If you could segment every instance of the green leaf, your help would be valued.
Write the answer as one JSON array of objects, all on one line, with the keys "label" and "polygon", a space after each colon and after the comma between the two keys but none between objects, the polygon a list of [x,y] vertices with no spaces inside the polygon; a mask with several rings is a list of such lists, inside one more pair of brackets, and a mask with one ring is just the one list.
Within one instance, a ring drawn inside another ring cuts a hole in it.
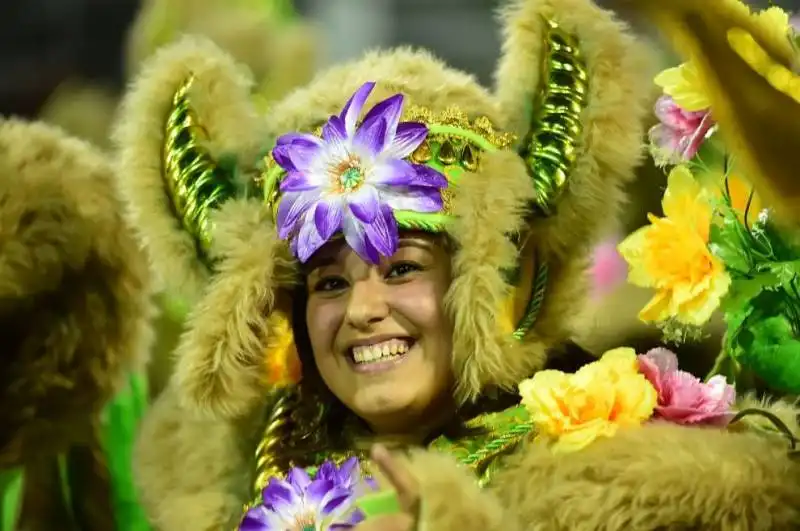
[{"label": "green leaf", "polygon": [[740,236],[736,228],[729,219],[723,218],[721,223],[712,224],[710,228],[709,249],[716,256],[725,264],[726,268],[741,273],[748,273],[751,269],[748,252],[739,245],[740,241]]},{"label": "green leaf", "polygon": [[733,279],[730,285],[729,290],[722,302],[721,307],[724,312],[736,312],[749,303],[762,292],[764,285],[762,279],[758,278],[741,278]]},{"label": "green leaf", "polygon": [[752,369],[767,383],[770,388],[787,393],[800,393],[800,342],[795,338],[791,325],[785,316],[778,315],[748,323],[748,328],[739,334],[739,342],[742,349],[740,361]]},{"label": "green leaf", "polygon": [[769,273],[775,276],[776,282],[771,286],[776,287],[779,285],[787,286],[797,278],[800,276],[800,260],[776,262],[765,264],[762,268]]}]

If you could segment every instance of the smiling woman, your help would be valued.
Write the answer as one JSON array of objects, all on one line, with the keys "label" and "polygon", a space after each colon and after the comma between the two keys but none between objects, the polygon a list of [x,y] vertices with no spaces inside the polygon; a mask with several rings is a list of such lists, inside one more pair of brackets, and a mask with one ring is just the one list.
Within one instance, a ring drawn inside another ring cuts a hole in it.
[{"label": "smiling woman", "polygon": [[[781,439],[649,423],[659,399],[631,349],[623,349],[569,378],[553,368],[568,365],[555,354],[573,335],[587,286],[585,269],[592,247],[612,223],[638,158],[649,94],[646,53],[619,22],[587,0],[515,0],[502,10],[505,42],[494,95],[426,53],[404,49],[372,53],[358,61],[330,69],[259,116],[248,103],[249,81],[229,58],[206,41],[186,40],[156,55],[127,98],[117,136],[131,215],[160,268],[179,286],[204,286],[177,352],[177,370],[140,432],[136,462],[144,504],[157,529],[220,530],[237,525],[247,530],[332,528],[470,530],[572,529],[637,529],[661,529],[692,521],[705,530],[793,497],[785,489],[730,482],[754,476],[750,471],[719,469],[719,464],[748,462],[783,481],[793,473]],[[355,456],[368,472],[381,472],[397,496],[355,495],[358,482],[350,473]],[[594,459],[558,455],[542,434],[589,441],[607,436],[584,451]],[[728,486],[736,505],[716,500],[717,488],[697,489],[693,465]],[[580,477],[584,488],[559,489],[561,469],[577,462],[569,478]],[[411,449],[405,458],[386,454],[387,443]],[[794,521],[788,515],[770,522],[779,529]]]},{"label": "smiling woman", "polygon": [[397,252],[377,265],[366,262],[342,242],[333,243],[322,249],[310,263],[311,272],[307,276],[308,298],[306,318],[314,362],[302,366],[318,370],[325,384],[346,407],[365,422],[376,435],[418,436],[420,443],[439,424],[455,411],[452,395],[452,323],[444,308],[444,298],[451,281],[450,257],[439,237],[418,233],[403,233],[399,239]]}]

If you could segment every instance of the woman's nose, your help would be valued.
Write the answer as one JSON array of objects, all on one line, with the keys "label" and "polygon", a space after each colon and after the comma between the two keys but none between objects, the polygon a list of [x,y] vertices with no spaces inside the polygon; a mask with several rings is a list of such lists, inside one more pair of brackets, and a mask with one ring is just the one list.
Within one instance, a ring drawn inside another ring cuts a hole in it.
[{"label": "woman's nose", "polygon": [[368,278],[355,282],[351,287],[346,316],[347,322],[356,329],[364,330],[384,320],[389,315],[389,308],[385,294],[385,285],[377,275],[371,273]]}]

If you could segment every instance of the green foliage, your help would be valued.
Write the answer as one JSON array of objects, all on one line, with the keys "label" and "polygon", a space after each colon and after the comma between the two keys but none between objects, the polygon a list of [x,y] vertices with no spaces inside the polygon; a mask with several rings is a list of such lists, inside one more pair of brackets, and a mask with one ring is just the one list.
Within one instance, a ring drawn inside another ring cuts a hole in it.
[{"label": "green foliage", "polygon": [[[751,370],[775,390],[790,393],[800,393],[800,316],[800,252],[778,232],[771,222],[768,213],[736,213],[732,207],[727,191],[715,206],[716,217],[710,231],[710,249],[724,264],[731,278],[729,291],[722,303],[727,329],[724,352],[729,359],[728,365],[738,364]],[[722,369],[723,363],[718,361],[716,369]]]}]

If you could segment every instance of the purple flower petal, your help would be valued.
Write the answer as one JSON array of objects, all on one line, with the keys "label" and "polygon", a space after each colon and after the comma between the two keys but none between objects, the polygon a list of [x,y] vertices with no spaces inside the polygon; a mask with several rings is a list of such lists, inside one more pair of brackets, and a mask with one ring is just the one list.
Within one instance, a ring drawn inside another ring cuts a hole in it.
[{"label": "purple flower petal", "polygon": [[310,504],[316,507],[320,507],[323,503],[330,492],[336,488],[336,484],[333,480],[319,479],[315,479],[305,488],[305,500],[307,504]]},{"label": "purple flower petal", "polygon": [[279,531],[279,527],[275,526],[275,516],[267,510],[264,506],[257,506],[247,511],[239,526],[239,531]]},{"label": "purple flower petal", "polygon": [[364,231],[367,241],[371,243],[380,254],[387,257],[394,255],[397,250],[399,235],[398,229],[392,209],[386,205],[382,205],[380,215],[377,216],[373,222],[364,224]]},{"label": "purple flower petal", "polygon": [[375,165],[372,170],[367,176],[367,180],[370,184],[395,187],[400,186],[411,186],[417,178],[417,173],[412,164],[406,161],[398,159],[391,159]]},{"label": "purple flower petal", "polygon": [[353,214],[363,223],[371,223],[375,220],[379,213],[380,205],[380,196],[374,187],[367,185],[362,185],[358,190],[350,194],[347,198],[348,205]]},{"label": "purple flower petal", "polygon": [[319,468],[315,477],[315,479],[324,479],[329,480],[336,481],[337,477],[337,473],[336,466],[332,461],[325,461]]},{"label": "purple flower petal", "polygon": [[295,231],[295,227],[297,223],[310,207],[314,205],[319,199],[321,195],[321,191],[317,189],[301,192],[288,192],[283,195],[279,203],[276,221],[279,237],[285,239]]},{"label": "purple flower petal", "polygon": [[423,187],[414,187],[400,190],[391,190],[382,192],[385,204],[395,210],[401,210],[412,211],[422,213],[433,213],[440,212],[443,207],[443,202],[441,192],[439,189]]},{"label": "purple flower petal", "polygon": [[356,123],[366,101],[375,86],[375,82],[367,82],[360,87],[347,102],[339,116],[344,123],[346,132],[348,138],[353,138],[356,131]]},{"label": "purple flower petal", "polygon": [[353,147],[356,152],[362,156],[367,155],[374,158],[381,153],[385,146],[387,137],[387,123],[385,119],[379,116],[369,120],[365,120],[358,129],[353,139]]},{"label": "purple flower petal", "polygon": [[428,129],[424,124],[413,122],[403,122],[398,125],[395,136],[383,154],[386,157],[402,159],[414,152],[422,143],[428,134]]},{"label": "purple flower petal", "polygon": [[417,174],[417,178],[412,185],[417,186],[421,186],[441,188],[446,188],[449,186],[449,182],[444,174],[426,165],[418,164],[412,164]]},{"label": "purple flower petal", "polygon": [[338,471],[337,476],[338,483],[349,487],[353,485],[356,481],[360,472],[359,467],[358,458],[354,457],[351,457],[342,464]]},{"label": "purple flower petal", "polygon": [[297,489],[289,483],[275,478],[271,478],[268,484],[262,492],[262,497],[264,505],[279,511],[283,508],[292,506],[302,501],[298,493],[302,491]]},{"label": "purple flower petal", "polygon": [[312,190],[318,188],[324,184],[324,177],[317,173],[313,172],[308,172],[290,171],[280,182],[279,188],[282,193],[291,192],[300,192]]},{"label": "purple flower petal", "polygon": [[[375,119],[382,118],[386,121],[386,134],[387,140],[391,141],[394,137],[397,131],[403,107],[404,97],[402,94],[396,94],[376,104],[367,114],[364,118],[363,124]],[[380,149],[385,149],[386,144],[383,144]]]},{"label": "purple flower petal", "polygon": [[296,467],[291,470],[287,476],[287,480],[296,490],[301,491],[309,486],[312,481],[308,474],[303,468]]},{"label": "purple flower petal", "polygon": [[372,243],[367,240],[363,223],[358,220],[352,213],[345,213],[343,224],[343,234],[348,245],[364,260],[370,263],[376,264],[380,262],[380,255]]},{"label": "purple flower petal", "polygon": [[335,233],[341,229],[344,205],[341,197],[333,197],[335,198],[321,200],[316,206],[314,219],[317,231],[323,240],[329,240]]},{"label": "purple flower petal", "polygon": [[289,144],[298,145],[303,145],[309,147],[315,146],[320,147],[323,145],[321,139],[314,135],[307,133],[288,133],[279,137],[276,142],[276,145],[285,145]]},{"label": "purple flower petal", "polygon": [[339,514],[347,511],[350,507],[352,500],[352,494],[349,489],[342,487],[337,487],[328,491],[319,505],[320,513],[325,516],[333,515],[335,517],[339,516]]},{"label": "purple flower petal", "polygon": [[307,171],[312,165],[322,152],[322,146],[299,143],[284,144],[278,145],[272,149],[272,154],[274,159],[281,167],[287,171]]},{"label": "purple flower petal", "polygon": [[347,140],[347,133],[345,123],[337,116],[331,116],[322,129],[322,137],[325,142],[329,144],[344,144]]},{"label": "purple flower petal", "polygon": [[317,230],[314,220],[315,214],[315,210],[309,209],[305,215],[299,232],[296,237],[297,241],[297,257],[301,263],[305,263],[316,251],[326,243]]}]

